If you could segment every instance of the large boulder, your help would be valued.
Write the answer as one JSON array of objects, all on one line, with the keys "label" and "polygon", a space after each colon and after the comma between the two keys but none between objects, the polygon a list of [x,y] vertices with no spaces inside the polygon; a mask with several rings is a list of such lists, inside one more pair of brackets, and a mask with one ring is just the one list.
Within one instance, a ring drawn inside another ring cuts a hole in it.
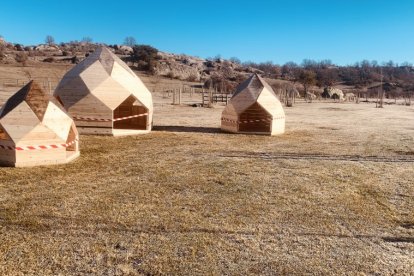
[{"label": "large boulder", "polygon": [[122,53],[120,54],[128,55],[132,54],[134,51],[132,47],[124,45],[120,45],[122,46],[119,46],[118,51]]},{"label": "large boulder", "polygon": [[344,101],[344,95],[343,91],[337,88],[336,88],[328,87],[330,88],[325,88],[323,94],[322,92],[322,97],[325,98],[329,98],[342,101],[343,99]]},{"label": "large boulder", "polygon": [[157,75],[177,78],[185,80],[206,80],[211,78],[217,80],[226,80],[230,82],[238,81],[240,74],[251,73],[257,73],[262,74],[262,71],[252,67],[246,68],[240,64],[219,58],[215,59],[205,59],[197,57],[184,55],[183,54],[179,55],[162,52],[158,52],[158,60],[154,72]]},{"label": "large boulder", "polygon": [[42,45],[38,45],[35,49],[37,51],[58,51],[60,50],[58,46],[56,45],[40,44]]},{"label": "large boulder", "polygon": [[344,94],[342,90],[335,88],[333,88],[329,90],[329,92],[331,96],[332,100],[333,99],[342,100],[340,101],[344,100]]}]

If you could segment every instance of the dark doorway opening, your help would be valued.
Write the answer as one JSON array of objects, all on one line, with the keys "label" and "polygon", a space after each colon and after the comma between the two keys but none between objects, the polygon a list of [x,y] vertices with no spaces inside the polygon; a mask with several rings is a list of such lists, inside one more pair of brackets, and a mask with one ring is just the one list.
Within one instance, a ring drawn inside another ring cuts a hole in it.
[{"label": "dark doorway opening", "polygon": [[271,123],[272,117],[257,103],[255,103],[252,105],[240,115],[239,131],[242,132],[269,133],[271,132]]},{"label": "dark doorway opening", "polygon": [[[148,115],[144,115],[148,113],[148,109],[142,105],[142,103],[138,101],[135,97],[131,96],[125,100],[121,105],[114,110],[114,119],[122,119],[120,120],[114,122],[114,129],[125,129],[142,130],[146,130],[147,128]],[[138,115],[143,115],[138,117],[123,119],[130,116],[136,116]]]}]

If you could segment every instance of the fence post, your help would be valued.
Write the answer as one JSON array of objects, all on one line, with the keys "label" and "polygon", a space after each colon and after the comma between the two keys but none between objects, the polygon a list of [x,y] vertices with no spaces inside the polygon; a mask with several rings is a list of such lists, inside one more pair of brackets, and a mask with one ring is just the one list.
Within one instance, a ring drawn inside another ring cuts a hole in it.
[{"label": "fence post", "polygon": [[47,78],[49,93],[50,96],[52,92],[50,91],[52,90],[51,87],[51,83],[49,78]]}]

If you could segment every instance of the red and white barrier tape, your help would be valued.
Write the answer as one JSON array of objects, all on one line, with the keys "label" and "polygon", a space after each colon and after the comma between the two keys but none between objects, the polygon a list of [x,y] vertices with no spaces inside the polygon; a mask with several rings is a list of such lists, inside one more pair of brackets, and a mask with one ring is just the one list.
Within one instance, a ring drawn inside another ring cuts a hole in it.
[{"label": "red and white barrier tape", "polygon": [[45,145],[27,146],[17,146],[19,147],[12,146],[8,146],[0,145],[1,150],[2,149],[11,150],[22,151],[35,150],[39,150],[54,149],[65,148],[69,147],[78,141],[78,139],[76,139],[73,141],[68,143],[62,144]]},{"label": "red and white barrier tape", "polygon": [[261,119],[251,120],[237,121],[226,119],[223,118],[222,121],[224,121],[233,123],[237,123],[241,124],[246,123],[263,122],[270,122],[273,120],[269,119]]},{"label": "red and white barrier tape", "polygon": [[144,114],[135,115],[124,117],[112,119],[102,119],[98,118],[84,117],[73,116],[73,119],[83,121],[93,121],[108,122],[119,121],[129,119],[146,116],[148,115],[148,113],[144,113]]},{"label": "red and white barrier tape", "polygon": [[134,118],[146,116],[149,114],[147,113],[144,114],[134,115],[120,118],[116,118],[111,121],[117,121],[129,119]]},{"label": "red and white barrier tape", "polygon": [[[220,120],[227,122],[242,124],[247,123],[264,122],[271,122],[272,120],[272,119],[266,118],[268,119],[261,119],[249,120],[237,121],[223,118]],[[273,120],[283,119],[285,119],[285,117],[280,117],[276,118],[273,118]]]}]

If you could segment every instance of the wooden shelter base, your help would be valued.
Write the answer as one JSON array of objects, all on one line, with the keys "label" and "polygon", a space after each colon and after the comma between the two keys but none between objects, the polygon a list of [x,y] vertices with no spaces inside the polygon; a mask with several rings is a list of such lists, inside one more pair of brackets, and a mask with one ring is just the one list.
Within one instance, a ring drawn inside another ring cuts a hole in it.
[{"label": "wooden shelter base", "polygon": [[73,161],[79,157],[80,157],[80,152],[75,152],[70,151],[66,152],[66,159],[60,160],[44,160],[40,161],[32,160],[34,161],[16,162],[4,160],[0,160],[0,166],[11,167],[28,167],[41,166],[54,165],[65,164]]},{"label": "wooden shelter base", "polygon": [[125,136],[136,135],[147,134],[151,132],[151,130],[150,129],[144,130],[124,129],[101,128],[85,127],[81,127],[77,126],[78,130],[80,134],[87,135],[105,135],[118,137],[121,136]]},{"label": "wooden shelter base", "polygon": [[227,129],[223,129],[222,127],[221,131],[227,133],[237,134],[250,135],[258,135],[271,136],[282,135],[280,134],[272,134],[269,132],[252,132],[236,131],[232,131]]},{"label": "wooden shelter base", "polygon": [[259,135],[272,136],[276,136],[281,135],[285,133],[284,122],[282,123],[284,124],[274,124],[272,131],[247,131],[239,130],[237,126],[235,125],[231,125],[225,124],[221,126],[221,130],[222,132],[238,134],[251,135]]}]

